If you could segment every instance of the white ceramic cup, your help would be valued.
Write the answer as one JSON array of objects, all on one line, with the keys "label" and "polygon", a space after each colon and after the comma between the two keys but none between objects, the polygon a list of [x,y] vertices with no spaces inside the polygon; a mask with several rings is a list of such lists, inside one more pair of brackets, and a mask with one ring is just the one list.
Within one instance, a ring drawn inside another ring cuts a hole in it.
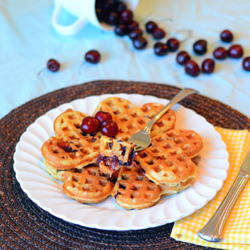
[{"label": "white ceramic cup", "polygon": [[[52,17],[52,24],[56,31],[64,35],[73,35],[80,31],[88,22],[92,23],[95,26],[104,30],[112,30],[112,26],[106,24],[98,21],[95,8],[96,0],[55,0],[55,4],[54,11]],[[70,14],[74,15],[77,19],[75,22],[69,25],[63,25],[59,24],[59,18],[62,8],[69,12]],[[124,0],[128,7],[133,11],[135,10],[138,4],[139,0]]]}]

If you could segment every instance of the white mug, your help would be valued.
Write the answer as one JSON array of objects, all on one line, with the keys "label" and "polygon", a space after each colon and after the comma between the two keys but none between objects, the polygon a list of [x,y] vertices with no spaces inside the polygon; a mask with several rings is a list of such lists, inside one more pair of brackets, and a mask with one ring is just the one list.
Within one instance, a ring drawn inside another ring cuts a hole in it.
[{"label": "white mug", "polygon": [[[113,30],[112,26],[106,24],[98,21],[96,14],[95,6],[96,0],[55,0],[55,6],[54,11],[52,17],[52,24],[56,31],[64,35],[73,35],[80,31],[88,22],[92,23],[95,26],[104,30]],[[67,11],[73,15],[78,18],[75,22],[71,24],[66,26],[59,24],[58,20],[62,9],[63,7]],[[138,4],[139,0],[124,0],[130,10],[134,11]]]}]

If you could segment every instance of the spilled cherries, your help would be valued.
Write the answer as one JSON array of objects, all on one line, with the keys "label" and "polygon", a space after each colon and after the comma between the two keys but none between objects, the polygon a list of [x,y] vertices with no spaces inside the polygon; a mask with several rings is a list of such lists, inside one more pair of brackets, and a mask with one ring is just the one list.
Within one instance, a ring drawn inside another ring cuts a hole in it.
[{"label": "spilled cherries", "polygon": [[49,59],[47,63],[47,67],[51,72],[55,72],[59,71],[60,67],[60,64],[57,60],[53,59]]},{"label": "spilled cherries", "polygon": [[96,64],[100,62],[101,56],[100,52],[96,50],[90,50],[86,52],[84,57],[86,61],[91,63]]}]

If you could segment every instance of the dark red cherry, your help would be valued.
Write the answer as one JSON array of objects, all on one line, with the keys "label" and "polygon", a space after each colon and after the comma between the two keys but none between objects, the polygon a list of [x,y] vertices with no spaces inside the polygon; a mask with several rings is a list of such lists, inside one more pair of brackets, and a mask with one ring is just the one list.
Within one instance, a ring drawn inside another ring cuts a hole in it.
[{"label": "dark red cherry", "polygon": [[160,42],[156,42],[158,43],[155,43],[154,48],[154,53],[159,56],[163,56],[167,54],[168,50],[168,45],[164,43]]},{"label": "dark red cherry", "polygon": [[190,59],[191,61],[191,58],[189,54],[185,51],[181,51],[177,54],[176,59],[177,63],[181,65],[185,65]]},{"label": "dark red cherry", "polygon": [[128,24],[128,28],[130,32],[138,29],[139,27],[139,23],[136,21],[132,21],[132,22]]},{"label": "dark red cherry", "polygon": [[214,60],[209,58],[210,59],[205,59],[202,63],[202,72],[205,73],[210,74],[210,73],[214,72],[215,66],[215,62]]},{"label": "dark red cherry", "polygon": [[142,36],[143,32],[140,28],[136,28],[138,29],[132,30],[129,34],[129,36],[132,40],[136,38],[137,37]]},{"label": "dark red cherry", "polygon": [[116,26],[114,31],[116,35],[120,36],[124,36],[128,34],[128,26],[125,24],[120,24]]},{"label": "dark red cherry", "polygon": [[153,21],[148,21],[145,26],[147,33],[148,33],[152,34],[153,30],[159,26]]},{"label": "dark red cherry", "polygon": [[95,114],[95,118],[97,118],[99,120],[101,124],[106,121],[109,120],[113,119],[112,118],[111,114],[107,112],[103,111],[99,111]]},{"label": "dark red cherry", "polygon": [[127,9],[127,6],[124,2],[118,1],[114,3],[114,9],[117,13],[121,13],[123,10]]},{"label": "dark red cherry", "polygon": [[200,72],[200,70],[199,66],[195,61],[191,60],[189,60],[185,65],[185,72],[190,75],[193,76],[198,76]]},{"label": "dark red cherry", "polygon": [[133,46],[137,49],[141,50],[145,48],[146,48],[148,42],[147,41],[144,37],[140,36],[138,38],[137,36],[134,40],[133,38]]},{"label": "dark red cherry", "polygon": [[101,131],[103,135],[105,135],[109,137],[115,137],[118,132],[118,128],[117,123],[113,120],[108,120],[106,121],[102,124]]},{"label": "dark red cherry", "polygon": [[127,7],[127,6],[124,2],[120,1],[116,1],[113,5],[116,12],[119,13],[128,8]]},{"label": "dark red cherry", "polygon": [[122,23],[131,23],[133,19],[133,12],[131,11],[132,10],[127,9],[123,10],[120,14],[120,19]]},{"label": "dark red cherry", "polygon": [[229,57],[234,58],[241,58],[243,55],[243,47],[241,45],[235,44],[236,45],[232,45],[228,50],[227,53]]},{"label": "dark red cherry", "polygon": [[174,38],[169,38],[167,41],[167,43],[169,51],[174,52],[178,50],[180,44],[178,39]]},{"label": "dark red cherry", "polygon": [[207,44],[206,40],[202,39],[201,39],[197,41],[193,44],[193,49],[196,54],[201,55],[205,54],[207,51]]},{"label": "dark red cherry", "polygon": [[231,31],[229,30],[224,30],[220,33],[220,37],[223,42],[225,42],[229,43],[233,41],[233,35]]},{"label": "dark red cherry", "polygon": [[160,39],[164,38],[166,34],[164,30],[161,28],[157,27],[153,30],[152,34],[155,40],[156,38],[157,40]]},{"label": "dark red cherry", "polygon": [[99,130],[100,126],[100,123],[98,119],[94,117],[90,116],[85,117],[82,121],[81,127],[81,131],[84,133],[95,133]]},{"label": "dark red cherry", "polygon": [[222,47],[220,47],[216,48],[213,52],[213,56],[217,59],[222,60],[226,58],[227,56],[227,51],[226,49]]},{"label": "dark red cherry", "polygon": [[250,71],[250,55],[249,57],[245,57],[242,63],[243,69],[247,71]]},{"label": "dark red cherry", "polygon": [[107,17],[107,23],[111,25],[115,25],[119,23],[119,17],[118,13],[114,12],[110,12]]},{"label": "dark red cherry", "polygon": [[101,54],[96,50],[88,50],[90,51],[86,52],[84,57],[86,61],[91,63],[96,64],[99,62],[100,62],[101,56]]},{"label": "dark red cherry", "polygon": [[55,72],[59,70],[60,68],[60,64],[57,60],[53,59],[49,59],[47,63],[47,67],[50,71]]}]

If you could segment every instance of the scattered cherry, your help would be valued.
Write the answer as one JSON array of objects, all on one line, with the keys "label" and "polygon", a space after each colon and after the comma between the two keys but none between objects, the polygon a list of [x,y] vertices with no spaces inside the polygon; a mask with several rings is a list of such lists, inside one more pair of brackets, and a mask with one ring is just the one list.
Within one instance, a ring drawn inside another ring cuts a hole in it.
[{"label": "scattered cherry", "polygon": [[235,44],[236,45],[232,45],[228,50],[227,53],[229,57],[234,58],[241,58],[243,55],[243,49],[241,45]]},{"label": "scattered cherry", "polygon": [[95,114],[95,118],[97,118],[99,120],[101,124],[106,121],[109,120],[113,119],[112,118],[111,114],[107,112],[103,111],[99,111]]},{"label": "scattered cherry", "polygon": [[199,75],[200,71],[199,65],[194,61],[193,60],[189,60],[185,65],[185,72],[188,74],[192,76],[194,76],[194,77]]},{"label": "scattered cherry", "polygon": [[170,38],[167,40],[167,44],[169,51],[174,52],[178,50],[180,44],[178,39],[174,38]]},{"label": "scattered cherry", "polygon": [[108,15],[107,19],[107,23],[111,25],[115,25],[119,23],[119,17],[118,13],[114,12],[110,12]]},{"label": "scattered cherry", "polygon": [[224,42],[225,42],[229,43],[233,41],[233,35],[231,31],[229,30],[223,30],[220,35],[221,40]]},{"label": "scattered cherry", "polygon": [[52,72],[57,72],[60,68],[60,64],[57,60],[53,59],[49,59],[47,63],[47,68]]},{"label": "scattered cherry", "polygon": [[213,56],[217,59],[222,60],[226,58],[227,56],[227,50],[223,47],[220,47],[216,48],[213,52]]},{"label": "scattered cherry", "polygon": [[152,34],[155,40],[156,38],[157,40],[160,39],[164,38],[166,34],[164,30],[162,28],[156,27],[152,32]]},{"label": "scattered cherry", "polygon": [[118,1],[114,3],[114,9],[117,13],[121,13],[123,10],[127,9],[127,6],[124,2]]},{"label": "scattered cherry", "polygon": [[205,73],[210,74],[210,73],[214,72],[215,66],[215,62],[214,60],[209,58],[210,59],[205,59],[202,63],[202,72]]},{"label": "scattered cherry", "polygon": [[98,119],[94,117],[90,116],[85,117],[82,121],[81,127],[81,131],[84,133],[94,133],[98,131],[100,127],[100,123]]},{"label": "scattered cherry", "polygon": [[131,11],[132,10],[127,9],[123,10],[120,14],[120,19],[122,23],[131,23],[133,19],[133,12]]},{"label": "scattered cherry", "polygon": [[113,120],[105,120],[107,121],[103,122],[101,129],[102,134],[107,136],[110,137],[115,137],[118,132],[118,128],[117,123]]},{"label": "scattered cherry", "polygon": [[90,51],[86,52],[84,57],[86,61],[94,64],[98,63],[100,61],[101,57],[100,53],[96,50],[88,50]]},{"label": "scattered cherry", "polygon": [[140,28],[136,28],[138,29],[132,30],[129,34],[129,36],[132,40],[136,38],[137,37],[142,36],[143,32]]},{"label": "scattered cherry", "polygon": [[146,28],[147,33],[152,34],[154,29],[158,27],[158,25],[153,21],[148,21],[145,26]]},{"label": "scattered cherry", "polygon": [[138,29],[139,27],[139,23],[138,22],[133,20],[132,22],[128,24],[128,27],[129,31],[133,31]]},{"label": "scattered cherry", "polygon": [[201,39],[197,41],[193,44],[193,49],[196,54],[201,55],[205,54],[207,51],[207,44],[206,40],[202,39]]},{"label": "scattered cherry", "polygon": [[124,36],[128,34],[128,26],[125,24],[120,24],[116,26],[114,31],[116,35],[120,36]]},{"label": "scattered cherry", "polygon": [[185,65],[190,59],[191,61],[191,58],[189,54],[185,51],[181,51],[177,54],[176,59],[177,63],[181,65]]},{"label": "scattered cherry", "polygon": [[147,41],[144,37],[140,36],[138,38],[137,36],[134,40],[133,38],[133,46],[137,49],[141,50],[145,48],[146,48],[148,42]]},{"label": "scattered cherry", "polygon": [[250,71],[250,55],[249,57],[245,57],[243,60],[242,65],[244,70],[249,71]]},{"label": "scattered cherry", "polygon": [[154,48],[154,53],[159,56],[163,56],[167,54],[168,50],[168,45],[164,43],[160,42],[156,42],[158,43],[155,43]]}]

